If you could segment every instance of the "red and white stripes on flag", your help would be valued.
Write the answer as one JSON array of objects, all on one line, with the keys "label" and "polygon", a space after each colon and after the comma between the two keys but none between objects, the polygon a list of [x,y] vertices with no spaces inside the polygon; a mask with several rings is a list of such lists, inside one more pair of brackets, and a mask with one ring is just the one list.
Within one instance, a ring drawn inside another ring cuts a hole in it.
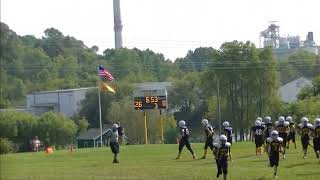
[{"label": "red and white stripes on flag", "polygon": [[101,66],[99,66],[98,69],[98,75],[101,76],[105,76],[109,81],[113,81],[114,79],[114,78],[111,73],[109,73],[106,69]]}]

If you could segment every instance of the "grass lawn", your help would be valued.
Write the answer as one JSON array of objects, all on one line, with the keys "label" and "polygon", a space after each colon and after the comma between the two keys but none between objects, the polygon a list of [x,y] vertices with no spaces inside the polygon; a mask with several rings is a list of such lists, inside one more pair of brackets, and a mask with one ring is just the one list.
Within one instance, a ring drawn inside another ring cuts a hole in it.
[{"label": "grass lawn", "polygon": [[[47,155],[43,152],[35,153],[21,153],[5,155],[0,155],[0,180],[49,180],[56,179],[61,180],[65,179],[86,180],[119,179],[177,179],[193,179],[197,180],[208,179],[216,179],[216,166],[212,154],[208,152],[207,159],[203,160],[201,159],[193,160],[186,148],[184,150],[180,160],[175,160],[177,153],[177,145],[139,145],[121,146],[119,160],[120,164],[113,164],[112,161],[113,156],[109,147],[85,149],[78,149],[72,153],[68,151],[55,151],[53,154]],[[273,168],[267,167],[268,159],[265,154],[259,157],[255,157],[255,145],[251,142],[242,142],[240,143],[234,143],[232,147],[233,162],[229,162],[229,170],[228,179],[236,180],[247,179],[257,179],[261,180],[268,179],[273,179]],[[301,145],[299,142],[297,149],[290,148],[287,152],[287,159],[281,160],[278,172],[278,179],[299,180],[320,180],[320,168],[314,154],[313,149],[309,148],[307,159],[302,159],[302,152]],[[198,158],[203,155],[203,144],[192,144]],[[220,179],[223,179],[221,175]]]}]

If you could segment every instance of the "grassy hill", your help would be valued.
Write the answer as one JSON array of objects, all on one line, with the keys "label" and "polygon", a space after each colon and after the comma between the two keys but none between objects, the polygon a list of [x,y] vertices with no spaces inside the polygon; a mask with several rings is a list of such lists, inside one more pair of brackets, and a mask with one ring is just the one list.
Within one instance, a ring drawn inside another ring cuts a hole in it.
[{"label": "grassy hill", "polygon": [[[216,165],[210,152],[205,160],[199,159],[193,160],[187,149],[183,150],[182,158],[179,160],[175,160],[177,152],[177,145],[129,145],[131,146],[121,146],[119,160],[121,164],[112,164],[112,154],[109,148],[79,149],[72,153],[68,151],[55,151],[53,154],[47,155],[43,152],[35,153],[23,153],[4,155],[0,155],[0,180],[16,180],[20,179],[41,180],[63,179],[68,180],[72,179],[81,180],[123,179],[216,179]],[[229,173],[228,178],[237,180],[244,179],[273,179],[273,168],[267,168],[268,160],[265,154],[259,157],[255,156],[254,143],[250,142],[244,142],[240,143],[235,143],[232,148],[233,160],[229,165]],[[310,147],[308,156],[305,161],[302,157],[301,143],[297,149],[289,148],[286,160],[280,160],[279,175],[278,179],[303,180],[312,180],[320,179],[320,168],[313,152]],[[198,158],[202,157],[203,151],[203,144],[192,144]]]}]

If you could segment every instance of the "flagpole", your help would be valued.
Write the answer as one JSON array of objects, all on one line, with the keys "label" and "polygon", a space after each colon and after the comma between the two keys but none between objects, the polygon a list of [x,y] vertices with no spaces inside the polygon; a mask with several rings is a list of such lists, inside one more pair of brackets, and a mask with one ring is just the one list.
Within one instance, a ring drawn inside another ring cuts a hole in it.
[{"label": "flagpole", "polygon": [[[99,71],[97,75],[98,75],[98,92],[99,106],[99,114],[100,128],[100,138],[101,148],[102,146],[102,127],[101,112],[101,102],[100,87],[100,82]],[[98,68],[99,70],[99,67]]]}]

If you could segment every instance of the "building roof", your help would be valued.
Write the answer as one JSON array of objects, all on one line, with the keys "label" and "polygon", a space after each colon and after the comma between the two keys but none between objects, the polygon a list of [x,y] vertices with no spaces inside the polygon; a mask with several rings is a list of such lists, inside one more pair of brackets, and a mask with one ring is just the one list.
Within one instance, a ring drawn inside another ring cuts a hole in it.
[{"label": "building roof", "polygon": [[147,82],[143,83],[137,83],[133,84],[137,87],[134,89],[139,90],[150,90],[163,89],[167,89],[171,87],[172,86],[171,82]]},{"label": "building roof", "polygon": [[45,91],[30,93],[32,94],[36,94],[51,93],[66,92],[77,91],[79,91],[88,90],[93,89],[98,87],[84,87],[86,88],[81,88],[69,89],[59,90]]},{"label": "building roof", "polygon": [[[78,140],[82,139],[80,140],[91,140],[96,139],[100,137],[100,129],[98,128],[91,128],[89,129],[85,132],[79,135],[76,139]],[[107,132],[111,130],[110,128],[105,128],[102,133],[103,135],[107,133]]]},{"label": "building roof", "polygon": [[307,86],[310,86],[312,82],[312,81],[304,77],[300,77],[300,78],[294,80],[280,87],[280,96],[283,101],[289,103],[294,101],[297,100],[297,96],[301,89]]}]

